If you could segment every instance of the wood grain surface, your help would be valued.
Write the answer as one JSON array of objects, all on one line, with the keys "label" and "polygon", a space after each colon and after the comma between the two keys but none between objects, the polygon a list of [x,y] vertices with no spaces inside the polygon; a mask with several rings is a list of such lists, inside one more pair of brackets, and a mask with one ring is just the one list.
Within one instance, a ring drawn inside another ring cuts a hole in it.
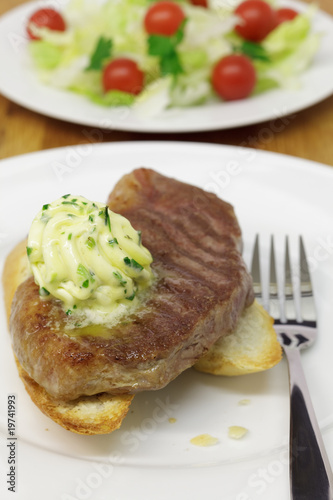
[{"label": "wood grain surface", "polygon": [[[113,131],[106,131],[94,139],[86,137],[83,133],[84,127],[43,116],[28,110],[8,100],[0,94],[0,159],[20,154],[51,148],[91,142],[104,142],[152,140],[172,140],[205,142],[218,144],[245,145],[263,150],[283,153],[324,163],[333,166],[333,96],[291,117],[283,130],[275,133],[269,132],[271,128],[269,122],[228,130],[198,133],[176,134],[156,134]],[[27,2],[24,0],[0,0],[0,15],[13,8]],[[333,15],[333,0],[317,0],[321,9]]]}]

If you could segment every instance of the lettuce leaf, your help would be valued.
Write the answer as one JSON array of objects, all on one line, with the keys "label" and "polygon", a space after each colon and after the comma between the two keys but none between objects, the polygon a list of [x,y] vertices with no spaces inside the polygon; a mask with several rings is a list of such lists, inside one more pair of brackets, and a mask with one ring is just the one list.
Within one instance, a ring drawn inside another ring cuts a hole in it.
[{"label": "lettuce leaf", "polygon": [[72,87],[71,90],[77,93],[85,96],[93,102],[98,105],[107,107],[124,106],[131,106],[135,100],[135,96],[132,94],[115,90],[110,91],[104,94],[87,90],[77,87]]},{"label": "lettuce leaf", "polygon": [[[269,61],[255,61],[259,81],[270,80],[274,81],[279,87],[295,88],[299,88],[300,84],[299,80],[299,76],[311,63],[319,47],[321,36],[320,34],[311,32],[311,18],[315,10],[311,7],[303,14],[298,15],[295,19],[283,23],[270,33],[262,43],[264,49],[269,57]],[[259,85],[258,88],[263,87]]]},{"label": "lettuce leaf", "polygon": [[60,47],[54,45],[48,42],[40,40],[41,41],[32,41],[29,45],[29,50],[32,57],[38,69],[45,70],[51,70],[58,66],[60,62],[62,57],[63,51]]}]

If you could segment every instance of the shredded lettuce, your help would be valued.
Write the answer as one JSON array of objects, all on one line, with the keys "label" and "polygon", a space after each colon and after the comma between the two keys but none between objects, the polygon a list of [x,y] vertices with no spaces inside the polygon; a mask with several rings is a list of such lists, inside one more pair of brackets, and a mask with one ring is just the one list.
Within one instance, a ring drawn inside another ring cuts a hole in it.
[{"label": "shredded lettuce", "polygon": [[296,88],[300,87],[299,76],[311,63],[319,47],[321,36],[320,34],[311,32],[311,18],[315,12],[312,6],[308,11],[303,14],[299,15],[292,20],[281,24],[266,37],[262,44],[269,58],[269,62],[261,61],[256,61],[255,64],[260,81],[267,79],[274,81],[278,87]]},{"label": "shredded lettuce", "polygon": [[37,68],[41,70],[51,70],[55,68],[60,64],[62,56],[62,52],[61,48],[46,41],[40,40],[42,41],[35,41],[30,43],[29,47],[30,53],[35,63]]},{"label": "shredded lettuce", "polygon": [[[262,43],[263,47],[267,50],[274,59],[284,57],[284,55],[289,53],[296,49],[309,35],[311,29],[310,10],[307,13],[296,16],[293,20],[282,23],[270,33],[268,35]],[[313,11],[311,8],[311,14]]]},{"label": "shredded lettuce", "polygon": [[100,93],[87,90],[81,87],[72,87],[71,90],[75,92],[83,95],[87,97],[96,104],[107,107],[114,106],[131,106],[135,100],[135,95],[115,90],[107,92],[102,95]]},{"label": "shredded lettuce", "polygon": [[171,100],[171,106],[182,107],[192,106],[202,104],[207,101],[212,94],[212,91],[209,79],[209,71],[202,69],[190,73],[179,75],[175,84],[170,88]]},{"label": "shredded lettuce", "polygon": [[159,114],[171,105],[171,97],[170,92],[173,81],[172,77],[170,75],[162,78],[159,78],[148,85],[146,87],[137,98],[134,107],[136,113],[141,116],[149,118]]},{"label": "shredded lettuce", "polygon": [[[305,13],[297,16],[294,20],[283,23],[271,32],[261,44],[246,43],[233,30],[239,19],[232,13],[241,0],[210,0],[208,9],[193,6],[189,0],[177,0],[181,5],[186,17],[182,35],[166,57],[161,56],[156,44],[151,49],[149,37],[145,31],[143,19],[151,0],[70,0],[63,12],[68,27],[65,32],[57,32],[44,28],[33,27],[34,31],[42,40],[29,42],[29,51],[40,80],[46,84],[65,89],[86,97],[96,104],[103,106],[133,106],[137,113],[147,116],[153,116],[169,108],[199,105],[208,101],[214,96],[211,83],[212,68],[220,58],[235,52],[243,53],[252,59],[257,73],[257,83],[254,93],[262,93],[276,87],[298,88],[300,74],[308,67],[317,52],[320,42],[320,35],[312,32],[311,26],[315,8],[311,6]],[[105,65],[113,58],[128,57],[136,62],[145,75],[144,90],[137,96],[117,91],[104,93],[102,83],[102,73]],[[265,0],[274,6],[277,0]]]}]

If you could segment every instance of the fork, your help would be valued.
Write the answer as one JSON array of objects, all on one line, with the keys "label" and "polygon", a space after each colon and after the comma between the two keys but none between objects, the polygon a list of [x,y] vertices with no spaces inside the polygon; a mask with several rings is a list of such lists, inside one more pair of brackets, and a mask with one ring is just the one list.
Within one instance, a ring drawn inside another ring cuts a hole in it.
[{"label": "fork", "polygon": [[[279,304],[279,292],[276,275],[276,264],[273,235],[270,247],[270,263],[269,304],[266,308],[274,319],[274,326],[278,339],[284,350],[288,362],[290,395],[290,421],[289,454],[290,490],[292,500],[333,500],[333,476],[329,461],[311,400],[304,373],[302,368],[300,350],[311,346],[317,337],[317,325],[316,312],[312,286],[302,237],[299,238],[299,276],[300,294],[297,308],[293,288],[288,238],[286,237],[284,276],[283,304]],[[255,295],[258,302],[263,304],[263,293],[260,269],[259,236],[257,235],[253,254],[251,270]]]}]

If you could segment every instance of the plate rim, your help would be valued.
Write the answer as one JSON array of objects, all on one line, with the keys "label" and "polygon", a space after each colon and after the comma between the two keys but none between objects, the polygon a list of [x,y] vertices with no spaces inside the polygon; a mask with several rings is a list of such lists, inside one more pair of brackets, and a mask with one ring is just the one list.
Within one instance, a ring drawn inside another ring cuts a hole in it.
[{"label": "plate rim", "polygon": [[[2,176],[4,170],[14,164],[23,162],[26,159],[31,161],[35,157],[45,157],[54,155],[55,153],[59,154],[64,153],[73,148],[93,148],[95,151],[112,148],[122,149],[128,148],[137,149],[149,149],[153,148],[166,147],[182,149],[210,149],[223,150],[236,153],[245,152],[253,153],[254,151],[262,157],[287,159],[296,165],[298,169],[302,165],[310,169],[317,168],[323,173],[332,172],[328,175],[333,175],[333,165],[326,164],[318,161],[279,152],[263,150],[255,148],[245,147],[236,145],[220,144],[205,142],[196,142],[169,140],[142,140],[130,140],[126,141],[121,141],[96,143],[76,144],[33,151],[0,159],[0,176]],[[27,169],[34,168],[34,165],[27,164],[23,169]],[[281,168],[287,168],[286,162],[282,162]],[[9,177],[11,173],[7,175],[5,171],[5,177]],[[267,168],[271,168],[268,163]]]}]

